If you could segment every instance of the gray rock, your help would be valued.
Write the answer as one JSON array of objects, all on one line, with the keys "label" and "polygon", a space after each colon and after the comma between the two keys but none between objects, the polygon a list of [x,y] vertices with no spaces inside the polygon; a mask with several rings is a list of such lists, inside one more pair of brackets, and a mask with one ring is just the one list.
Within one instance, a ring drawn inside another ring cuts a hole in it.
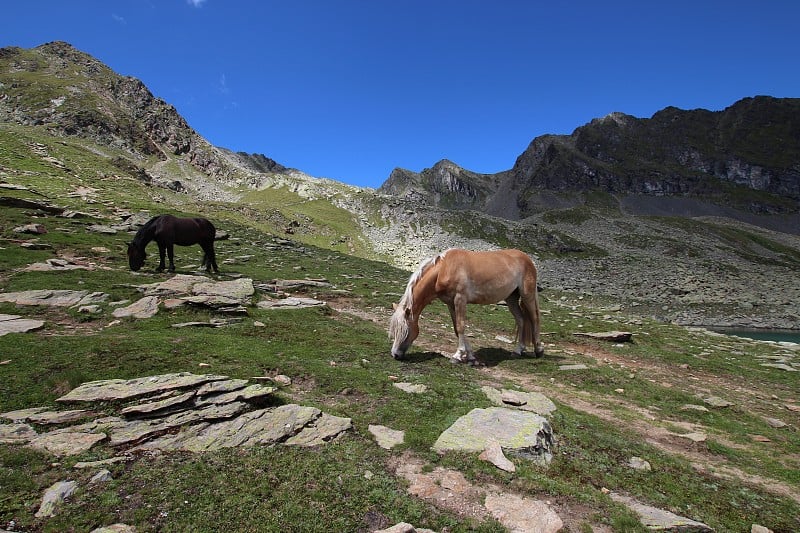
[{"label": "gray rock", "polygon": [[62,481],[54,484],[46,491],[39,508],[35,515],[38,518],[45,518],[54,516],[57,508],[65,499],[70,497],[77,489],[78,485],[76,481]]},{"label": "gray rock", "polygon": [[702,399],[707,404],[713,407],[719,408],[723,408],[728,407],[734,405],[733,403],[719,397],[713,396]]},{"label": "gray rock", "polygon": [[289,297],[281,299],[265,299],[258,302],[257,307],[261,309],[270,309],[291,308],[295,309],[313,307],[324,306],[325,302],[310,298]]},{"label": "gray rock", "polygon": [[272,395],[276,391],[276,387],[270,387],[259,384],[251,384],[241,389],[206,395],[208,396],[198,401],[196,405],[201,406],[211,404],[224,404],[238,401],[253,402],[257,400],[261,400]]},{"label": "gray rock", "polygon": [[369,425],[368,428],[369,432],[374,436],[378,445],[385,449],[390,449],[404,442],[404,431],[396,430],[380,425]]},{"label": "gray rock", "polygon": [[510,494],[491,493],[486,495],[485,505],[493,517],[509,530],[515,533],[555,533],[563,529],[563,521],[545,502]]},{"label": "gray rock", "polygon": [[611,342],[632,342],[632,332],[616,331],[610,331],[608,332],[589,333],[583,332],[574,333],[573,335]]},{"label": "gray rock", "polygon": [[193,400],[196,394],[196,391],[190,391],[183,394],[167,398],[157,401],[128,406],[121,410],[122,415],[128,417],[137,417],[158,416],[160,413],[171,412],[180,407],[188,408],[187,404]]},{"label": "gray rock", "polygon": [[560,365],[559,368],[560,371],[567,371],[584,370],[588,369],[587,365],[583,364],[569,364],[567,365]]},{"label": "gray rock", "polygon": [[111,314],[116,318],[120,318],[131,317],[139,319],[149,318],[155,315],[158,311],[159,302],[157,297],[153,296],[145,296],[139,300],[125,307],[115,309]]},{"label": "gray rock", "polygon": [[24,270],[27,271],[43,272],[54,271],[85,270],[93,270],[93,268],[85,265],[77,264],[67,260],[54,258],[51,258],[42,263],[34,263],[26,267]]},{"label": "gray rock", "polygon": [[48,232],[44,225],[40,224],[32,223],[21,226],[15,227],[13,230],[14,233],[31,234],[44,234]]},{"label": "gray rock", "polygon": [[120,523],[116,523],[109,526],[105,526],[92,530],[91,533],[136,533],[136,527]]},{"label": "gray rock", "polygon": [[679,516],[671,512],[642,504],[632,498],[611,492],[610,497],[617,502],[622,503],[637,514],[642,524],[646,527],[653,530],[692,532],[713,532],[713,529],[703,523]]},{"label": "gray rock", "polygon": [[315,408],[289,404],[276,407],[247,412],[234,419],[213,424],[198,424],[184,427],[177,435],[166,435],[139,446],[135,450],[178,450],[200,452],[232,447],[271,444],[284,441],[288,438],[297,434],[307,425],[321,416],[321,411]]},{"label": "gray rock", "polygon": [[427,386],[423,384],[416,384],[401,382],[397,383],[394,383],[394,387],[395,387],[407,393],[414,394],[418,394],[423,393],[427,391]]},{"label": "gray rock", "polygon": [[0,424],[0,444],[24,444],[29,442],[33,439],[37,437],[38,433],[33,428],[27,424],[21,423],[14,423],[12,424]]},{"label": "gray rock", "polygon": [[649,462],[641,458],[634,456],[629,459],[627,466],[635,470],[644,471],[651,471],[652,468]]},{"label": "gray rock", "polygon": [[24,333],[40,329],[44,326],[45,322],[40,320],[26,319],[18,315],[0,314],[0,337],[10,333]]},{"label": "gray rock", "polygon": [[87,382],[74,389],[67,394],[57,399],[58,402],[88,402],[125,400],[172,390],[192,387],[215,381],[228,379],[228,376],[212,375],[199,375],[185,372],[181,373],[166,374],[128,380],[116,379]]},{"label": "gray rock", "polygon": [[34,407],[36,408],[31,408],[12,411],[0,413],[0,418],[4,418],[12,421],[13,422],[26,422],[30,416],[47,410],[47,407]]},{"label": "gray rock", "polygon": [[101,466],[110,465],[122,462],[126,462],[130,460],[130,458],[126,456],[116,456],[111,458],[102,460],[86,462],[77,462],[72,466],[76,469],[95,468]]},{"label": "gray rock", "polygon": [[512,473],[516,471],[515,465],[504,455],[500,445],[497,441],[492,440],[484,451],[479,455],[479,459],[489,462],[502,470]]},{"label": "gray rock", "polygon": [[69,307],[80,303],[83,298],[89,294],[88,291],[62,290],[31,290],[22,292],[0,293],[0,302],[5,302],[14,303],[18,305],[44,305],[62,307]]},{"label": "gray rock", "polygon": [[533,392],[517,391],[506,389],[498,390],[488,386],[480,388],[488,398],[494,403],[501,406],[512,406],[518,409],[532,412],[545,416],[557,410],[555,404],[547,397],[539,393]]},{"label": "gray rock", "polygon": [[99,483],[104,483],[113,480],[110,470],[104,469],[98,472],[90,479],[89,484],[91,485]]},{"label": "gray rock", "polygon": [[323,412],[320,417],[306,426],[297,434],[286,440],[286,444],[308,447],[320,445],[330,441],[342,433],[352,428],[352,420],[348,418],[334,416]]},{"label": "gray rock", "polygon": [[94,412],[86,410],[69,410],[65,411],[48,411],[30,414],[27,418],[27,421],[43,425],[72,423],[95,415]]},{"label": "gray rock", "polygon": [[67,456],[77,455],[91,449],[94,445],[107,439],[107,434],[76,431],[58,431],[41,434],[30,440],[28,446],[34,449],[47,452],[60,457]]},{"label": "gray rock", "polygon": [[480,452],[487,448],[491,439],[496,440],[505,451],[540,462],[547,463],[551,460],[554,441],[552,430],[548,421],[541,416],[534,413],[498,407],[483,409],[476,408],[460,418],[438,438],[432,449],[438,452],[455,451]]}]

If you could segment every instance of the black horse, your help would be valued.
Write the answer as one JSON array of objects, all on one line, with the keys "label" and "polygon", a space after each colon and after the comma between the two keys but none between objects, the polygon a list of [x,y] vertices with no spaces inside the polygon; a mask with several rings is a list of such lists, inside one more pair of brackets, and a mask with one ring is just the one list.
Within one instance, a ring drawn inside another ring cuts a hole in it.
[{"label": "black horse", "polygon": [[157,271],[162,272],[165,267],[165,251],[169,258],[169,271],[174,273],[173,245],[187,246],[199,244],[204,252],[202,264],[209,273],[213,267],[214,272],[219,273],[215,258],[215,254],[213,246],[216,230],[213,224],[205,218],[180,218],[170,215],[160,215],[152,218],[141,227],[128,245],[127,253],[131,270],[138,271],[142,266],[146,257],[145,248],[149,242],[155,240],[159,247],[160,261]]}]

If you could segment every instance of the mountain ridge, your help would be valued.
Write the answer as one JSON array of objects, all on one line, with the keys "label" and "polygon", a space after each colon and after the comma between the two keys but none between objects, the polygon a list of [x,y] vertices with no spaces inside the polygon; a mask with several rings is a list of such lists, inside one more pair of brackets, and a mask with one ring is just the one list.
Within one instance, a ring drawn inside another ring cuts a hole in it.
[{"label": "mountain ridge", "polygon": [[[647,120],[616,112],[578,127],[569,135],[543,135],[534,139],[509,170],[493,174],[475,174],[445,159],[418,173],[397,168],[378,190],[387,194],[401,195],[434,205],[481,209],[498,216],[525,217],[534,214],[540,205],[536,198],[543,191],[559,193],[597,190],[614,194],[640,194],[654,196],[695,197],[761,214],[796,213],[800,210],[800,99],[758,96],[741,99],[722,111],[695,110],[685,111],[672,106],[659,111]],[[756,193],[746,200],[739,197],[750,190]]]}]

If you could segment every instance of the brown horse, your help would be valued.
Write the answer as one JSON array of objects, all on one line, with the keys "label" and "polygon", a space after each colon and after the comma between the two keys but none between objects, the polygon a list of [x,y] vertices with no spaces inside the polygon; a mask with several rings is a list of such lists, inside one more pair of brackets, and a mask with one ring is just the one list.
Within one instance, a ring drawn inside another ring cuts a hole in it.
[{"label": "brown horse", "polygon": [[216,263],[213,243],[216,232],[214,225],[205,218],[180,218],[170,215],[160,215],[150,219],[137,232],[132,242],[128,243],[127,253],[131,270],[138,271],[142,266],[146,257],[145,248],[148,243],[155,240],[159,248],[160,262],[157,271],[163,271],[165,267],[165,253],[169,256],[169,272],[175,272],[174,257],[174,245],[187,246],[199,244],[204,252],[202,264],[209,273],[213,269],[217,274],[219,271]]},{"label": "brown horse", "polygon": [[527,345],[533,344],[535,357],[541,357],[544,352],[540,337],[540,314],[537,289],[537,270],[531,258],[519,250],[504,250],[477,252],[458,249],[450,249],[424,262],[410,278],[405,291],[390,320],[389,335],[393,340],[392,357],[401,360],[419,333],[419,317],[424,308],[437,298],[447,305],[458,340],[458,349],[452,357],[453,361],[475,363],[475,358],[465,334],[467,304],[492,304],[505,300],[515,320],[517,347],[514,353],[522,355]]}]

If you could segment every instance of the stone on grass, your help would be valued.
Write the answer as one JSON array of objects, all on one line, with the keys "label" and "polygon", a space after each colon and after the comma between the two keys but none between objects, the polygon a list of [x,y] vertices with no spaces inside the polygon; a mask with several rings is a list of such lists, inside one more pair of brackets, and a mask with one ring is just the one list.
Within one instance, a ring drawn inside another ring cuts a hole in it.
[{"label": "stone on grass", "polygon": [[611,492],[610,496],[613,500],[626,506],[638,515],[641,523],[647,528],[654,530],[676,531],[713,532],[712,528],[703,523],[692,520],[688,518],[682,517],[668,511],[649,506],[638,502],[632,498]]},{"label": "stone on grass", "polygon": [[117,523],[109,526],[104,526],[93,530],[89,533],[136,533],[136,527],[121,523]]},{"label": "stone on grass", "polygon": [[390,449],[404,442],[404,431],[396,430],[380,425],[369,425],[368,430],[376,439],[377,444],[384,449]]},{"label": "stone on grass", "polygon": [[139,319],[149,318],[155,315],[158,311],[159,302],[157,297],[153,296],[145,296],[139,300],[125,307],[115,309],[111,314],[116,318],[120,318],[131,317]]},{"label": "stone on grass", "polygon": [[81,402],[114,401],[125,400],[147,395],[178,389],[192,387],[215,381],[228,379],[228,376],[212,375],[200,375],[183,372],[127,380],[119,379],[101,380],[84,383],[67,394],[57,399],[58,402]]},{"label": "stone on grass", "polygon": [[492,407],[485,409],[476,408],[460,418],[449,428],[442,433],[433,446],[434,450],[441,453],[448,451],[480,452],[486,449],[491,439],[496,440],[503,449],[510,453],[545,464],[549,463],[552,458],[554,439],[549,422],[541,416],[534,413],[500,407]]},{"label": "stone on grass", "polygon": [[504,471],[512,473],[516,471],[515,465],[509,460],[505,456],[500,445],[496,440],[491,440],[484,451],[479,455],[479,459],[489,462]]},{"label": "stone on grass", "polygon": [[649,462],[641,458],[635,456],[631,457],[627,463],[627,466],[635,470],[644,471],[649,471],[653,470]]},{"label": "stone on grass", "polygon": [[711,396],[703,399],[703,401],[707,404],[713,407],[718,408],[723,408],[728,407],[734,405],[733,403],[726,400],[722,398],[715,396]]},{"label": "stone on grass", "polygon": [[32,319],[25,319],[18,315],[0,314],[0,337],[10,333],[24,333],[42,328],[44,325],[44,321]]},{"label": "stone on grass", "polygon": [[311,298],[291,297],[280,299],[265,299],[258,302],[257,307],[261,309],[283,309],[287,308],[292,309],[296,309],[312,307],[324,306],[325,302]]},{"label": "stone on grass", "polygon": [[73,481],[61,481],[54,484],[46,491],[39,508],[35,515],[36,518],[45,518],[54,516],[57,508],[64,500],[72,495],[78,487],[77,482]]},{"label": "stone on grass", "polygon": [[73,431],[67,431],[63,432],[53,432],[41,434],[32,439],[27,445],[34,449],[47,452],[60,457],[67,456],[77,455],[90,449],[96,444],[107,439],[106,434],[102,433],[81,432]]},{"label": "stone on grass", "polygon": [[596,333],[580,332],[575,333],[573,335],[591,338],[593,339],[619,343],[624,342],[631,342],[632,338],[632,332],[616,331],[610,331],[608,332],[600,332]]},{"label": "stone on grass", "polygon": [[486,496],[485,505],[493,517],[510,531],[517,533],[555,533],[563,529],[563,520],[544,502],[511,494],[503,494],[491,493]]},{"label": "stone on grass", "polygon": [[37,436],[38,434],[30,425],[22,423],[13,423],[11,424],[0,424],[0,444],[24,444],[29,442]]},{"label": "stone on grass", "polygon": [[113,478],[110,471],[106,469],[103,469],[99,471],[90,479],[89,484],[91,485],[99,483],[104,483],[113,480]]},{"label": "stone on grass", "polygon": [[44,289],[5,293],[0,293],[0,302],[14,303],[18,305],[43,305],[61,307],[69,307],[81,303],[82,299],[88,295],[88,291],[64,290],[48,290]]},{"label": "stone on grass", "polygon": [[505,389],[500,390],[487,386],[480,388],[488,398],[497,405],[502,406],[511,406],[517,409],[528,411],[542,415],[547,415],[557,410],[555,405],[548,397],[536,392],[531,392],[517,391]]},{"label": "stone on grass", "polygon": [[427,391],[427,386],[423,384],[415,384],[409,383],[402,382],[398,383],[394,383],[393,386],[407,393],[414,394],[418,394],[423,393]]}]

